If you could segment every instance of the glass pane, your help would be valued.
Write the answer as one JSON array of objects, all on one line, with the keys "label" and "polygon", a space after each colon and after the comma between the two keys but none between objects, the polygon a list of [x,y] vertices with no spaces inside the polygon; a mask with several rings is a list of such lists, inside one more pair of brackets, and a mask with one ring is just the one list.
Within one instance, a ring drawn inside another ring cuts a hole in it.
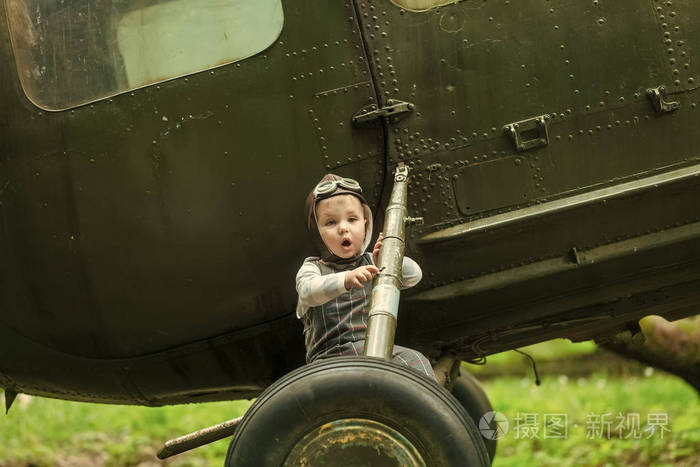
[{"label": "glass pane", "polygon": [[6,0],[12,41],[21,82],[27,95],[37,106],[50,110],[65,109],[144,86],[240,60],[260,52],[272,44],[280,34],[283,22],[282,0]]}]

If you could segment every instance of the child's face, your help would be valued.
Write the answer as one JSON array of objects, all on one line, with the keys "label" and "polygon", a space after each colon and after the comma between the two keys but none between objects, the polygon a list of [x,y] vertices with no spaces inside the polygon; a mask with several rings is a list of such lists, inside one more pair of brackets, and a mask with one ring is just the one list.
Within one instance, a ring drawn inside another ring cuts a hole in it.
[{"label": "child's face", "polygon": [[339,195],[319,201],[316,207],[316,215],[318,223],[318,228],[322,239],[328,249],[337,256],[344,259],[351,258],[359,252],[364,242],[365,236],[366,221],[362,205],[359,199],[352,195]]}]

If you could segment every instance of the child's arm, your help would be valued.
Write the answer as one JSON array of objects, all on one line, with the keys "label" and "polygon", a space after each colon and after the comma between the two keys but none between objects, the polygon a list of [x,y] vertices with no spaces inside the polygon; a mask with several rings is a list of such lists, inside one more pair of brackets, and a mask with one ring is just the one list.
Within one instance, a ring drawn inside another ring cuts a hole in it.
[{"label": "child's arm", "polygon": [[419,265],[415,261],[408,257],[404,256],[403,261],[402,267],[403,285],[402,289],[406,289],[414,286],[419,283],[422,278],[422,271]]},{"label": "child's arm", "polygon": [[[321,272],[317,265],[311,262],[305,261],[299,270],[296,277],[296,288],[298,295],[298,309],[297,313],[299,317],[305,313],[308,308],[321,305],[336,298],[347,291],[345,287],[345,281],[346,271],[332,274],[321,275]],[[300,309],[304,312],[299,313]]]},{"label": "child's arm", "polygon": [[321,305],[336,298],[351,289],[364,287],[364,283],[370,281],[379,271],[375,265],[365,265],[349,271],[323,275],[317,265],[306,260],[296,275],[296,289],[298,293],[297,317],[301,318],[310,307]]},{"label": "child's arm", "polygon": [[372,280],[375,275],[379,273],[379,269],[373,264],[368,264],[347,272],[345,279],[345,287],[347,290],[365,287],[364,283]]}]

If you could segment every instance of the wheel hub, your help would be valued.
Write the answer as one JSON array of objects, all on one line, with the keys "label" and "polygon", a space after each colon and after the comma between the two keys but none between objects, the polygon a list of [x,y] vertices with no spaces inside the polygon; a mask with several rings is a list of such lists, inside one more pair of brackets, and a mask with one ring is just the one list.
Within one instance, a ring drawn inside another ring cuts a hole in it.
[{"label": "wheel hub", "polygon": [[369,466],[378,467],[426,467],[425,462],[416,448],[409,440],[396,430],[382,423],[366,419],[350,418],[335,421],[325,424],[309,432],[295,446],[287,457],[284,466],[336,466],[341,465],[349,467]]}]

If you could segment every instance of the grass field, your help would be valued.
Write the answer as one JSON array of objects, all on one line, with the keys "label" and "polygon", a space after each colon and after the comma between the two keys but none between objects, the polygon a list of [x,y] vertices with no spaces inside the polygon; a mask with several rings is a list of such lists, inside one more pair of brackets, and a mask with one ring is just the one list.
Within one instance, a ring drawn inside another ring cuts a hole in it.
[{"label": "grass field", "polygon": [[[678,378],[630,363],[621,364],[598,352],[592,343],[572,344],[562,341],[554,341],[526,349],[536,358],[542,380],[541,386],[535,386],[530,363],[521,355],[511,352],[494,356],[483,366],[468,365],[468,369],[480,378],[495,410],[504,413],[509,423],[509,431],[500,441],[494,466],[565,466],[569,465],[700,466],[700,403],[696,392]],[[25,397],[17,400],[10,413],[0,423],[0,467],[31,466],[85,467],[92,466],[154,466],[163,464],[155,459],[155,453],[163,441],[237,416],[244,412],[250,402],[242,401],[154,408],[98,405]],[[174,458],[166,465],[177,466],[222,466],[229,441],[223,440]],[[580,371],[581,362],[595,371]],[[656,428],[649,431],[649,420]]]},{"label": "grass field", "polygon": [[542,381],[540,386],[535,385],[532,365],[526,357],[514,352],[506,352],[490,357],[484,366],[469,365],[468,369],[481,380],[495,410],[503,413],[510,424],[508,432],[500,441],[494,466],[634,466],[700,466],[700,404],[697,393],[681,379],[600,350],[591,342],[573,344],[563,340],[556,340],[521,349],[536,359]]}]

